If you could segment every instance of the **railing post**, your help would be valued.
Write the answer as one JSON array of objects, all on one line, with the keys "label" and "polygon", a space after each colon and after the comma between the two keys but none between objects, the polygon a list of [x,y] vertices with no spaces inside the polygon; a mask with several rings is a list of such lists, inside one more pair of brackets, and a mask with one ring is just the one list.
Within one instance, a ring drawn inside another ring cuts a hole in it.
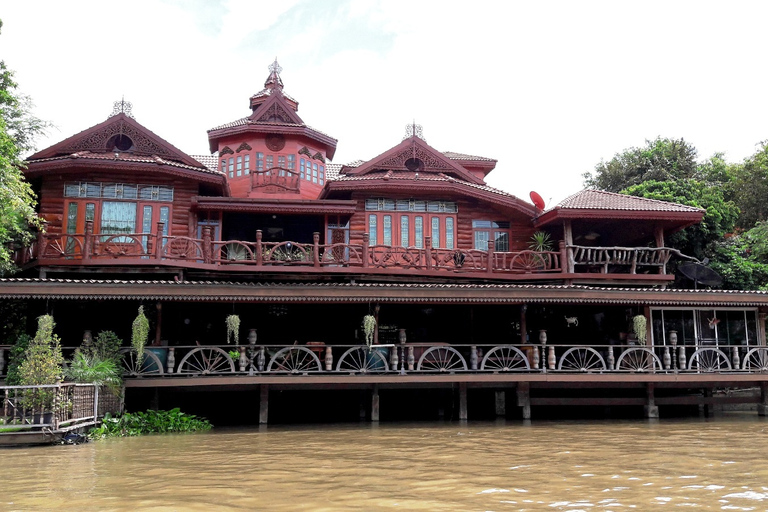
[{"label": "railing post", "polygon": [[155,235],[156,239],[155,252],[155,258],[159,260],[162,259],[163,247],[163,242],[164,222],[158,222],[156,226],[156,231]]},{"label": "railing post", "polygon": [[202,232],[203,238],[202,243],[203,247],[203,260],[205,264],[210,264],[212,260],[212,245],[211,226],[204,226]]},{"label": "railing post", "polygon": [[425,263],[428,270],[432,269],[432,236],[427,236],[424,238],[425,242]]},{"label": "railing post", "polygon": [[83,249],[82,260],[88,260],[91,258],[93,251],[93,221],[89,220],[85,222],[85,228]]},{"label": "railing post", "polygon": [[263,265],[263,257],[262,240],[263,234],[261,230],[256,230],[256,265],[259,266]]},{"label": "railing post", "polygon": [[363,233],[362,257],[362,264],[365,269],[369,266],[369,233]]},{"label": "railing post", "polygon": [[93,384],[93,393],[94,405],[93,403],[94,420],[98,420],[99,412],[99,386],[95,384]]},{"label": "railing post", "polygon": [[565,273],[568,272],[568,253],[567,253],[565,241],[561,240],[558,243],[561,273]]},{"label": "railing post", "polygon": [[314,267],[320,267],[319,246],[319,233],[314,231],[313,236],[313,263]]},{"label": "railing post", "polygon": [[495,240],[489,240],[487,243],[487,258],[488,258],[486,271],[489,274],[493,273],[494,269],[494,260]]},{"label": "railing post", "polygon": [[175,348],[173,347],[169,347],[168,349],[167,364],[167,373],[171,373],[171,375],[174,371],[175,361]]}]

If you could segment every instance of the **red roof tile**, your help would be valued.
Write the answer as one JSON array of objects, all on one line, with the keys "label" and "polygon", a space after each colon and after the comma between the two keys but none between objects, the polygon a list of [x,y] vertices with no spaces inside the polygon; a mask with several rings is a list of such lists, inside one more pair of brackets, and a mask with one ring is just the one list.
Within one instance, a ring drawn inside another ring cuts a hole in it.
[{"label": "red roof tile", "polygon": [[650,211],[677,212],[703,212],[704,210],[700,208],[669,202],[597,190],[586,189],[572,195],[562,201],[548,210],[561,209],[590,209],[613,210]]}]

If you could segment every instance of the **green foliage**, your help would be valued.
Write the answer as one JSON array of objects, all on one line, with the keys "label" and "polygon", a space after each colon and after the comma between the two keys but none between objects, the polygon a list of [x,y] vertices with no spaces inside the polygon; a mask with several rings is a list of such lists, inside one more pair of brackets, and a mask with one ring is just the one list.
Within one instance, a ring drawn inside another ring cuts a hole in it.
[{"label": "green foliage", "polygon": [[768,180],[768,141],[763,141],[758,151],[753,155],[745,160],[744,164],[735,170],[732,185],[734,200],[741,210],[741,215],[738,222],[739,227],[749,229],[758,222],[768,220]]},{"label": "green foliage", "polygon": [[26,352],[32,339],[28,334],[21,334],[17,339],[14,345],[11,347],[10,352],[6,378],[5,381],[6,385],[13,386],[21,385],[21,377],[19,373],[19,368],[22,362],[24,361]]},{"label": "green foliage", "polygon": [[376,326],[376,321],[374,315],[365,315],[363,318],[362,326],[365,338],[365,341],[370,349],[374,339],[374,334]]},{"label": "green foliage", "polygon": [[109,360],[119,362],[121,358],[119,351],[123,341],[112,331],[101,331],[93,341],[89,344],[83,343],[79,350],[86,356],[90,358],[95,358],[106,361]]},{"label": "green foliage", "polygon": [[651,180],[658,181],[677,180],[690,178],[694,176],[697,170],[696,156],[697,150],[682,139],[677,140],[658,137],[652,141],[646,140],[646,146],[639,148],[633,147],[617,154],[608,162],[602,161],[596,166],[594,171],[583,173],[585,187],[599,189],[614,192],[618,192],[629,187]]},{"label": "green foliage", "polygon": [[0,275],[13,271],[15,267],[12,260],[12,249],[26,246],[33,238],[33,229],[40,225],[35,212],[36,199],[31,187],[24,179],[22,172],[23,164],[20,154],[33,148],[33,139],[44,132],[48,124],[31,115],[32,105],[29,98],[16,92],[17,85],[13,78],[13,72],[7,69],[4,61],[0,61]]},{"label": "green foliage", "polygon": [[225,321],[227,329],[227,343],[230,343],[230,340],[234,340],[235,345],[239,345],[239,337],[240,319],[238,315],[233,314],[226,317]]},{"label": "green foliage", "polygon": [[646,342],[647,336],[647,318],[643,315],[637,315],[633,317],[633,331],[639,343],[643,346]]},{"label": "green foliage", "polygon": [[[43,315],[38,318],[38,329],[35,336],[29,343],[24,355],[24,359],[18,367],[19,384],[25,386],[48,385],[55,384],[61,380],[63,359],[59,339],[53,332],[55,325],[52,315]],[[25,395],[24,400],[25,407],[49,410],[52,404],[53,392],[46,390],[30,390],[29,394]]]},{"label": "green foliage", "polygon": [[531,250],[540,252],[545,251],[551,251],[553,247],[553,244],[549,234],[543,231],[537,231],[532,235],[528,245]]},{"label": "green foliage", "polygon": [[79,383],[89,383],[96,384],[100,386],[106,386],[113,394],[118,395],[121,393],[122,383],[121,371],[118,362],[114,359],[103,359],[96,355],[88,354],[82,352],[78,350],[74,353],[73,357],[64,373],[65,377]]},{"label": "green foliage", "polygon": [[768,290],[768,225],[759,222],[753,229],[739,235],[730,236],[710,245],[709,249],[711,261],[710,267],[723,277],[723,289]]},{"label": "green foliage", "polygon": [[143,306],[139,306],[137,315],[132,324],[132,330],[131,343],[137,355],[136,362],[140,365],[143,359],[144,354],[143,354],[145,345],[148,338],[149,328],[149,322],[146,316],[145,317]]},{"label": "green foliage", "polygon": [[176,408],[169,411],[154,411],[150,410],[145,412],[127,413],[113,417],[109,414],[105,415],[102,425],[89,431],[89,437],[93,439],[99,439],[111,437],[120,437],[162,433],[185,433],[211,430],[212,426],[206,419],[183,413]]},{"label": "green foliage", "polygon": [[240,352],[236,350],[232,350],[228,351],[229,356],[236,362],[239,360],[240,356]]},{"label": "green foliage", "polygon": [[638,185],[631,186],[621,192],[626,194],[677,203],[702,208],[706,210],[703,221],[699,224],[688,228],[671,236],[668,241],[668,245],[678,249],[685,254],[694,256],[700,259],[705,257],[708,244],[721,239],[733,230],[739,213],[738,208],[731,202],[724,199],[722,189],[710,186],[703,182],[690,179],[675,181],[647,181]]}]

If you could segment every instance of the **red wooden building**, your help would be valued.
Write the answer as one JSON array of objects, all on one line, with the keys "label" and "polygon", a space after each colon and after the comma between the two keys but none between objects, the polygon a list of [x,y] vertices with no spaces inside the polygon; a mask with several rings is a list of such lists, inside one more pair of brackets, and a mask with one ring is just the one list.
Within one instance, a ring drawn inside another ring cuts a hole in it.
[{"label": "red wooden building", "polygon": [[[250,115],[207,131],[212,156],[188,156],[132,118],[122,102],[105,121],[29,157],[26,175],[38,194],[46,229],[33,246],[19,251],[20,277],[0,279],[0,299],[26,301],[31,313],[53,312],[65,344],[77,346],[85,331],[114,330],[126,337],[139,303],[151,312],[156,349],[146,351],[149,364],[136,365],[126,356],[129,387],[167,388],[232,386],[259,391],[264,422],[270,389],[358,388],[373,392],[372,418],[378,419],[379,391],[414,387],[457,388],[458,417],[467,418],[467,390],[495,390],[497,407],[508,390],[515,390],[525,418],[533,405],[602,403],[645,406],[652,416],[657,404],[714,403],[713,397],[692,395],[689,390],[762,385],[762,394],[746,398],[766,405],[765,294],[758,292],[690,291],[667,288],[675,279],[670,262],[694,259],[665,246],[666,236],[702,221],[703,209],[593,190],[582,191],[547,209],[485,184],[497,160],[432,148],[413,124],[403,140],[367,162],[333,164],[337,140],[307,125],[298,114],[298,102],[283,91],[280,69],[275,61],[262,91],[250,97]],[[231,355],[225,341],[225,317],[234,313],[242,319],[242,342]],[[366,348],[361,321],[366,313],[376,316],[375,348]],[[646,333],[632,333],[636,316],[645,317]],[[602,389],[568,396],[574,386]],[[631,390],[617,399],[617,390]]]}]

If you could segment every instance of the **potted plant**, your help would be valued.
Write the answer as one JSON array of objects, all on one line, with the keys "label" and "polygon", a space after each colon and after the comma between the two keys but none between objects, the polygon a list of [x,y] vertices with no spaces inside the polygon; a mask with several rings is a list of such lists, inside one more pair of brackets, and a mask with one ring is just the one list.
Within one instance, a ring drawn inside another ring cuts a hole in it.
[{"label": "potted plant", "polygon": [[374,316],[369,314],[363,317],[362,326],[366,344],[370,350],[373,343],[376,326],[376,320]]},{"label": "potted plant", "polygon": [[137,315],[132,324],[131,344],[136,353],[136,360],[138,365],[140,365],[143,359],[145,347],[149,332],[149,322],[146,316],[145,317],[143,306],[139,306]]},{"label": "potted plant", "polygon": [[226,317],[225,321],[227,330],[227,334],[226,338],[228,343],[230,343],[230,340],[234,340],[235,345],[239,345],[239,337],[240,319],[238,315],[233,314]]},{"label": "potted plant", "polygon": [[537,231],[532,235],[528,245],[531,250],[539,252],[551,251],[553,248],[553,244],[551,238],[549,234],[543,231]]},{"label": "potted plant", "polygon": [[[24,355],[24,359],[18,367],[19,384],[25,386],[49,385],[61,382],[63,360],[59,338],[53,332],[55,324],[52,315],[44,315],[38,318],[38,329],[35,336],[29,343]],[[33,412],[37,416],[43,415],[42,423],[49,423],[53,413],[53,405],[54,391],[47,389],[33,389],[26,391],[23,398],[24,408]],[[35,418],[35,423],[40,423],[40,418]]]},{"label": "potted plant", "polygon": [[647,318],[643,315],[637,315],[633,317],[633,331],[638,342],[642,345],[646,345],[647,333]]}]

